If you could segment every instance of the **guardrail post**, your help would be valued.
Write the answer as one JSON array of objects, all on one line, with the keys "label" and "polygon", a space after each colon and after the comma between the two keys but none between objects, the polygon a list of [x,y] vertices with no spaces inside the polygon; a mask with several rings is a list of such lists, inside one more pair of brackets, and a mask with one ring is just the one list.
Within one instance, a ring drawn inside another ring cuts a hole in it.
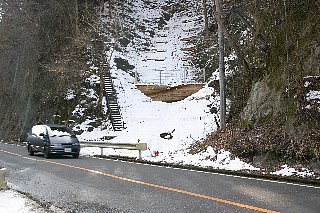
[{"label": "guardrail post", "polygon": [[139,160],[142,160],[142,152],[143,151],[139,150]]},{"label": "guardrail post", "polygon": [[99,147],[101,148],[101,156],[103,156],[103,147]]},{"label": "guardrail post", "polygon": [[5,189],[7,187],[7,183],[5,179],[6,170],[7,169],[3,168],[1,169],[0,170],[0,190]]}]

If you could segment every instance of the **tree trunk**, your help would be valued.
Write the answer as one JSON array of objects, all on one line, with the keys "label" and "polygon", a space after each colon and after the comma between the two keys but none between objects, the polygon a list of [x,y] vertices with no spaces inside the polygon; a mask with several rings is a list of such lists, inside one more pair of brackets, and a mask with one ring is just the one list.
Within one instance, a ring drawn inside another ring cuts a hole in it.
[{"label": "tree trunk", "polygon": [[72,33],[73,38],[77,38],[79,35],[79,23],[78,17],[79,15],[78,0],[75,0],[71,1],[65,2],[66,7],[67,6],[69,14],[70,29]]},{"label": "tree trunk", "polygon": [[104,93],[105,88],[104,77],[104,72],[106,72],[108,71],[104,69],[104,63],[102,63],[100,67],[100,74],[99,72],[100,78],[100,89],[98,101],[98,109],[99,113],[103,114],[102,110],[103,108],[102,109],[102,104],[103,98],[105,94]]},{"label": "tree trunk", "polygon": [[78,4],[78,0],[74,0],[74,14],[75,12],[74,17],[74,23],[75,33],[75,37],[78,37],[79,35],[79,26],[78,19],[79,11]]},{"label": "tree trunk", "polygon": [[83,12],[87,15],[89,11],[88,2],[88,0],[85,0],[84,3],[84,8],[85,12]]},{"label": "tree trunk", "polygon": [[65,4],[68,8],[70,21],[70,30],[71,28],[73,38],[77,38],[79,34],[78,17],[79,13],[78,4],[78,0],[74,0]]},{"label": "tree trunk", "polygon": [[112,0],[109,0],[109,17],[111,20],[112,16]]},{"label": "tree trunk", "polygon": [[101,13],[104,12],[104,6],[105,0],[99,0],[97,1],[99,8],[99,10]]},{"label": "tree trunk", "polygon": [[207,8],[206,6],[207,0],[203,0],[203,9],[204,17],[205,27],[204,32],[205,30],[205,36],[208,41],[209,36],[209,32],[208,19]]}]

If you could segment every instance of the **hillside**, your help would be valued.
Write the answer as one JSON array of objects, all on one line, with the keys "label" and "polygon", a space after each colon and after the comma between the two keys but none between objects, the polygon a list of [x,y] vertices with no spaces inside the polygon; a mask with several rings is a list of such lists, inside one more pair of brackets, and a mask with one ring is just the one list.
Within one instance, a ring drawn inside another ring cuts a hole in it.
[{"label": "hillside", "polygon": [[[181,118],[176,114],[172,116],[173,106],[167,106],[165,111],[161,112],[162,108],[157,110],[160,114],[153,111],[142,118],[136,115],[135,101],[129,97],[137,97],[134,86],[129,86],[131,91],[128,95],[127,85],[130,78],[125,75],[123,81],[118,69],[111,69],[119,83],[119,97],[125,94],[120,100],[123,112],[127,110],[133,113],[125,119],[128,123],[128,134],[120,134],[116,141],[138,140],[147,141],[152,151],[159,151],[163,154],[153,160],[194,164],[190,163],[190,159],[219,159],[211,162],[202,161],[199,165],[220,165],[215,167],[228,168],[232,163],[232,157],[238,157],[257,166],[273,171],[285,164],[294,165],[305,165],[296,169],[311,168],[318,171],[317,163],[318,155],[317,129],[319,126],[317,120],[318,111],[306,112],[314,115],[312,120],[306,118],[305,122],[314,122],[308,131],[306,129],[298,131],[289,125],[291,121],[297,119],[298,110],[295,114],[291,114],[288,100],[282,98],[287,89],[288,82],[294,74],[287,75],[289,63],[283,64],[283,60],[279,54],[286,57],[286,51],[282,52],[284,47],[274,47],[274,38],[267,38],[268,53],[264,53],[259,38],[255,43],[256,48],[253,52],[249,52],[247,43],[251,40],[250,33],[244,34],[248,30],[244,27],[241,39],[244,45],[240,48],[250,57],[248,71],[241,73],[236,71],[242,69],[232,51],[227,58],[228,92],[230,102],[229,125],[225,131],[215,133],[202,142],[207,133],[197,136],[199,132],[195,127],[202,126],[206,130],[216,130],[215,123],[220,117],[216,114],[205,114],[199,117],[201,121],[205,117],[209,120],[201,124],[195,124],[196,119],[192,120],[193,124],[191,128],[180,128],[189,126],[186,120],[190,120],[190,115],[196,115],[197,110],[192,107],[185,118]],[[135,16],[128,18],[138,25],[132,28],[139,39],[127,45],[121,53],[114,57],[130,63],[132,70],[124,70],[133,77],[136,71],[140,82],[145,83],[160,83],[159,74],[159,69],[166,69],[167,76],[176,74],[179,69],[187,67],[188,71],[192,75],[199,76],[206,59],[211,69],[217,65],[216,52],[210,62],[208,55],[213,51],[217,51],[214,47],[208,46],[206,51],[200,48],[206,46],[203,31],[204,21],[201,14],[201,4],[189,3],[192,7],[185,7],[177,2],[164,2],[151,3],[141,6],[142,1],[129,6]],[[305,36],[304,24],[299,22],[312,23],[305,20],[318,18],[312,7],[295,3],[287,5],[292,11],[287,8],[287,23],[296,30],[296,26],[301,26],[300,32]],[[204,111],[217,113],[219,111],[217,89],[215,85],[217,73],[210,71],[209,85],[214,87],[211,93],[207,93],[206,97],[209,101]],[[261,38],[271,32],[279,41],[294,42],[289,40],[296,34],[288,29],[284,32],[278,31],[284,23],[279,21],[279,26],[271,30],[269,26],[265,31],[261,31]],[[177,137],[168,143],[164,140],[159,138],[159,133],[177,130],[178,125],[180,129],[174,134],[183,133]],[[182,78],[174,78],[170,77],[162,84],[172,85],[183,82]],[[309,10],[310,17],[301,17],[294,20],[292,16],[300,12],[298,10]],[[301,84],[296,84],[294,80],[289,82],[290,87],[298,87],[302,85],[311,85],[303,80]],[[133,8],[148,7],[147,12],[142,15]],[[277,12],[274,6],[261,3],[261,6],[269,7],[269,13]],[[303,88],[304,94],[299,100],[307,100],[310,91]],[[130,119],[135,120],[134,136],[130,131]],[[304,73],[310,73],[317,78],[317,72],[308,68]],[[200,157],[190,155],[186,151],[192,143],[191,154],[197,153]],[[132,154],[109,150],[111,154],[133,155]],[[315,32],[315,25],[307,26],[311,34]],[[213,147],[218,149],[207,156],[207,152]],[[239,4],[237,9],[244,13],[243,5]],[[142,32],[140,25],[141,18],[145,21]],[[190,99],[186,99],[182,104],[188,107]],[[167,7],[171,12],[165,22]],[[129,99],[132,109],[126,109]],[[137,108],[145,110],[149,108],[147,105]],[[163,21],[161,26],[154,23],[159,20]],[[295,141],[294,144],[300,144],[299,149],[289,141]],[[149,116],[153,119],[151,123],[146,122]],[[230,22],[230,33],[233,29],[234,25]],[[219,150],[229,150],[231,155]],[[259,17],[264,18],[267,14],[261,13]],[[313,43],[312,39],[304,42],[308,44]],[[315,78],[307,75],[302,79]],[[280,10],[284,10],[283,5],[278,5]],[[317,105],[308,108],[317,110]],[[279,80],[278,76],[283,76],[283,81]],[[218,153],[224,156],[221,161]],[[274,19],[280,19],[284,13]],[[312,100],[317,100],[317,96],[313,96]],[[240,86],[235,90],[232,86]],[[263,135],[262,139],[258,139],[259,135]],[[247,13],[252,11],[249,6]],[[298,138],[305,138],[304,142]],[[317,63],[315,58],[310,59]],[[288,63],[290,58],[288,53]]]},{"label": "hillside", "polygon": [[[230,169],[246,169],[273,172],[291,166],[310,175],[320,172],[319,117],[320,113],[319,80],[320,73],[319,20],[319,4],[316,0],[300,1],[223,1],[223,13],[225,32],[225,62],[227,86],[227,129],[218,130],[220,108],[219,103],[217,26],[213,13],[213,1],[206,1],[206,11],[202,1],[176,0],[144,1],[145,0],[107,2],[102,5],[80,1],[75,5],[69,1],[50,0],[43,3],[30,4],[25,0],[1,3],[0,40],[1,88],[0,105],[1,115],[0,138],[7,140],[23,140],[25,134],[32,125],[38,123],[64,123],[73,127],[81,140],[101,140],[116,136],[111,142],[135,142],[140,141],[148,143],[149,150],[142,155],[148,160]],[[105,72],[110,72],[125,129],[114,132],[103,80]],[[204,85],[199,91],[180,101],[169,103],[164,98],[168,95],[174,95],[179,85],[200,84]],[[144,93],[138,90],[147,85],[167,87],[165,95],[156,98],[148,91]],[[106,150],[104,154],[137,157],[136,151]],[[94,155],[100,153],[100,149],[88,148],[82,154]],[[173,138],[169,140],[161,138],[160,133],[172,132]],[[205,22],[204,10],[208,17],[208,29]],[[21,3],[21,10],[16,10],[16,3]]]},{"label": "hillside", "polygon": [[[320,114],[319,78],[320,70],[319,50],[320,32],[318,23],[320,19],[319,12],[319,3],[315,1],[290,1],[278,2],[274,5],[267,2],[242,8],[240,4],[237,8],[245,18],[247,13],[255,12],[254,26],[251,30],[248,44],[244,43],[241,47],[242,53],[246,55],[246,69],[233,75],[229,80],[229,96],[231,104],[228,129],[212,134],[206,141],[210,146],[223,147],[242,159],[260,167],[273,168],[282,164],[306,166],[319,172],[320,146],[319,142],[320,132],[319,118]],[[229,23],[230,32],[233,32],[233,23]],[[257,6],[265,9],[257,11]]]},{"label": "hillside", "polygon": [[[157,1],[153,2],[136,1],[128,4],[120,4],[112,11],[123,11],[123,13],[117,13],[122,19],[123,26],[118,26],[122,33],[119,38],[117,33],[112,34],[117,39],[106,55],[111,58],[110,68],[118,95],[122,115],[125,122],[125,129],[121,132],[114,132],[110,129],[104,129],[100,126],[91,131],[89,124],[94,122],[91,118],[73,128],[83,133],[79,137],[88,140],[100,139],[105,135],[113,135],[118,136],[110,142],[135,142],[139,141],[148,143],[149,150],[143,153],[143,158],[153,161],[179,162],[180,163],[201,165],[210,161],[201,162],[208,154],[204,153],[194,157],[187,153],[188,146],[196,140],[202,139],[216,128],[214,121],[215,114],[210,113],[210,106],[218,101],[217,97],[211,96],[214,92],[213,88],[203,85],[199,92],[179,102],[168,103],[160,101],[154,101],[138,89],[144,85],[160,85],[174,88],[181,84],[198,82],[195,76],[201,71],[184,59],[191,54],[182,50],[190,45],[180,40],[195,35],[195,32],[187,33],[188,29],[194,28],[194,20],[200,15],[195,11],[193,15],[192,7],[178,10],[183,5],[176,2]],[[112,155],[121,155],[133,157],[137,157],[138,153],[134,151],[112,150],[105,149],[104,153]],[[108,15],[109,9],[106,4],[105,15],[101,15],[104,26],[109,26],[112,21]],[[169,140],[161,138],[159,134],[173,131],[173,138]],[[101,154],[99,149],[90,148],[82,151],[88,154]],[[165,74],[160,82],[159,68]],[[136,72],[138,84],[134,85]],[[139,11],[142,7],[146,8],[143,12]],[[129,41],[123,46],[124,39]],[[156,152],[159,152],[159,156],[154,157]],[[198,5],[191,1],[188,3]],[[106,33],[110,33],[106,27]],[[222,155],[228,157],[227,153]]]}]

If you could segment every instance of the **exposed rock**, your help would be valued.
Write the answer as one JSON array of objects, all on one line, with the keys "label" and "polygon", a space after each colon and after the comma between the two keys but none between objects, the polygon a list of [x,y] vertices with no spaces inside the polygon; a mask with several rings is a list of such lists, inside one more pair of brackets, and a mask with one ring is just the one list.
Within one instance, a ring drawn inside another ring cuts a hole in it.
[{"label": "exposed rock", "polygon": [[320,161],[315,161],[317,162],[313,162],[310,164],[311,170],[313,170],[315,173],[320,174]]},{"label": "exposed rock", "polygon": [[136,67],[130,64],[129,63],[126,59],[120,58],[115,58],[114,61],[116,64],[117,68],[122,70],[125,71],[133,70]]},{"label": "exposed rock", "polygon": [[247,104],[243,111],[241,115],[242,120],[250,121],[254,125],[261,123],[264,119],[276,114],[280,111],[281,107],[281,92],[276,90],[275,88],[269,88],[269,80],[270,82],[268,75],[263,79],[255,83],[251,90]]}]

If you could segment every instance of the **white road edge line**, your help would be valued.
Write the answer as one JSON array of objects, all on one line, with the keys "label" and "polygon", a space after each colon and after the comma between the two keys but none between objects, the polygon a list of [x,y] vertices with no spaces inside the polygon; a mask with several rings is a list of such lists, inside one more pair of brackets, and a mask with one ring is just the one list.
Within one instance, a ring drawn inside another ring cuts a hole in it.
[{"label": "white road edge line", "polygon": [[[320,189],[320,187],[302,184],[286,182],[273,180],[263,179],[259,178],[247,177],[242,176],[225,174],[213,172],[203,171],[191,169],[187,169],[183,168],[172,167],[157,165],[143,163],[133,162],[129,162],[131,163],[139,165],[143,165],[148,166],[161,168],[172,169],[177,170],[194,172],[207,174],[224,176],[229,177],[244,179],[261,181],[266,182],[281,184],[291,185],[296,186],[310,188],[316,189]],[[119,160],[113,159],[106,159],[109,160],[113,161],[117,161],[119,162]],[[121,162],[128,163],[128,161],[120,161]]]}]

